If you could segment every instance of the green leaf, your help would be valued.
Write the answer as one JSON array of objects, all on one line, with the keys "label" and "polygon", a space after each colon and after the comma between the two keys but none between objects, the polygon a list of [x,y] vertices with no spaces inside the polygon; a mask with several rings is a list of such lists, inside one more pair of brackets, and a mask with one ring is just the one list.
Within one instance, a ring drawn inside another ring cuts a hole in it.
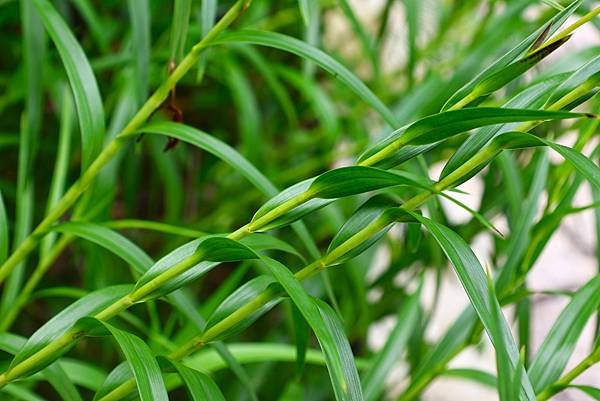
[{"label": "green leaf", "polygon": [[253,163],[261,159],[260,147],[255,144],[262,141],[260,133],[264,131],[261,126],[261,116],[256,97],[248,78],[237,61],[232,56],[222,59],[222,66],[225,80],[227,84],[235,106],[242,151]]},{"label": "green leaf", "polygon": [[557,380],[563,371],[575,348],[576,343],[590,317],[595,313],[600,305],[600,276],[596,276],[576,292],[569,303],[563,310],[546,336],[528,370],[528,373],[537,394],[545,389]]},{"label": "green leaf", "polygon": [[310,333],[310,328],[302,314],[296,306],[292,304],[292,317],[294,329],[294,338],[296,345],[296,373],[299,378],[302,376],[306,362],[306,357],[308,349]]},{"label": "green leaf", "polygon": [[[170,45],[170,60],[177,62],[182,58],[185,47],[188,29],[191,10],[191,0],[175,0],[174,3],[173,16],[171,24]],[[203,0],[202,7],[206,7],[204,3],[211,3]]]},{"label": "green leaf", "polygon": [[[216,0],[205,0],[201,2],[201,7],[200,12],[198,16],[198,20],[201,30],[202,37],[204,38],[210,30],[215,25],[216,13],[217,15],[218,1]],[[202,80],[206,67],[209,52],[208,51],[200,56],[198,63],[198,67],[196,80],[198,83]]]},{"label": "green leaf", "polygon": [[[74,119],[74,113],[72,96],[66,86],[62,92],[62,98],[59,135],[58,148],[54,169],[46,206],[46,214],[56,205],[63,194],[68,172],[68,165],[71,145],[71,141]],[[44,256],[50,252],[51,248],[55,241],[56,234],[50,233],[43,238],[40,247],[40,259],[44,259]]]},{"label": "green leaf", "polygon": [[497,72],[490,75],[476,84],[471,93],[471,95],[475,98],[487,95],[501,88],[526,72],[566,42],[570,37],[566,37],[562,39],[542,48],[503,68]]},{"label": "green leaf", "polygon": [[97,389],[93,399],[93,401],[96,401],[101,399],[133,376],[129,364],[126,362],[122,362],[113,369],[105,378],[101,386]]},{"label": "green leaf", "polygon": [[504,263],[496,280],[496,291],[501,294],[505,293],[509,287],[517,273],[521,259],[525,254],[537,212],[539,209],[539,201],[545,187],[548,175],[549,163],[547,154],[543,154],[536,162],[527,197],[522,203],[517,216],[515,226],[511,228],[511,233],[506,248],[507,259]]},{"label": "green leaf", "polygon": [[540,146],[547,146],[557,152],[568,162],[584,177],[596,188],[600,188],[600,168],[589,159],[574,149],[561,145],[525,132],[508,132],[498,137],[494,140],[496,145],[500,148],[505,149],[516,149]]},{"label": "green leaf", "polygon": [[447,111],[425,117],[406,127],[401,128],[369,149],[359,157],[359,163],[382,168],[390,168],[398,163],[395,152],[405,145],[425,145],[439,142],[458,134],[479,127],[503,123],[563,119],[585,117],[585,114],[559,111],[530,110],[524,109],[488,108],[480,107],[475,108]]},{"label": "green leaf", "polygon": [[[470,135],[466,139],[447,162],[440,175],[440,179],[444,178],[450,173],[466,162],[487,144],[491,140],[495,137],[503,133],[516,129],[518,123],[504,123],[485,127]],[[540,108],[547,98],[549,93],[567,77],[567,74],[558,74],[533,85],[525,89],[506,102],[502,107],[509,108],[526,108],[533,109]]]},{"label": "green leaf", "polygon": [[[501,310],[496,298],[490,299],[487,283],[487,279],[483,269],[475,255],[462,238],[449,228],[419,215],[411,212],[414,218],[423,224],[433,236],[452,263],[472,305],[484,326],[496,350],[501,350],[506,353],[510,361],[511,369],[516,368],[519,358],[519,354],[508,324],[503,316],[494,318],[494,308]],[[521,397],[526,400],[536,400],[530,380],[525,376],[522,385]]]},{"label": "green leaf", "polygon": [[317,198],[332,199],[344,197],[394,186],[404,185],[423,188],[424,184],[407,175],[400,172],[392,172],[371,167],[353,166],[348,167],[344,167],[328,171],[320,175],[312,182],[307,191]]},{"label": "green leaf", "polygon": [[144,274],[155,262],[143,251],[139,247],[123,236],[106,227],[92,223],[78,222],[68,222],[54,226],[53,229],[55,231],[80,237],[95,243],[109,250],[121,258],[134,268],[138,274]]},{"label": "green leaf", "polygon": [[234,149],[222,141],[195,128],[181,124],[170,122],[157,122],[144,126],[139,133],[146,133],[170,136],[192,144],[214,155],[231,166],[265,194],[271,197],[278,192],[272,183],[254,166]]},{"label": "green leaf", "polygon": [[126,331],[117,328],[108,323],[92,318],[85,318],[80,321],[81,325],[87,327],[101,327],[107,329],[112,336],[116,341],[124,355],[131,370],[136,380],[139,396],[142,401],[169,401],[168,395],[159,365],[149,346],[140,338]]},{"label": "green leaf", "polygon": [[507,66],[527,50],[543,35],[547,37],[553,34],[575,11],[583,1],[581,0],[575,0],[562,11],[558,13],[544,26],[539,28],[527,37],[516,46],[493,63],[452,95],[444,105],[442,110],[447,110],[456,104],[470,94],[475,86],[480,82],[497,73]]},{"label": "green leaf", "polygon": [[256,254],[248,247],[234,240],[219,236],[207,236],[184,244],[157,261],[137,282],[135,289],[138,290],[153,280],[177,266],[185,266],[184,270],[177,275],[142,297],[139,301],[146,301],[169,293],[195,280],[205,274],[221,262],[230,261],[236,261],[257,258]]},{"label": "green leaf", "polygon": [[592,398],[596,400],[600,400],[600,388],[592,387],[594,386],[582,385],[569,385],[570,388],[574,388],[577,389],[586,394]]},{"label": "green leaf", "polygon": [[300,11],[303,21],[306,26],[309,26],[310,20],[311,22],[311,14],[310,16],[311,7],[310,2],[315,0],[298,0],[298,3]]},{"label": "green leaf", "polygon": [[9,230],[7,217],[3,199],[1,191],[0,192],[0,263],[3,263],[6,259],[8,255],[9,243]]},{"label": "green leaf", "polygon": [[27,388],[27,387],[16,384],[10,384],[0,390],[0,391],[11,395],[12,399],[18,400],[29,401],[46,401],[46,399],[39,396],[35,393]]},{"label": "green leaf", "polygon": [[203,373],[194,369],[192,369],[180,363],[170,361],[177,371],[185,384],[188,391],[193,401],[224,401],[226,400],[214,381],[210,377]]},{"label": "green leaf", "polygon": [[[84,317],[92,315],[104,309],[131,291],[132,285],[117,285],[103,288],[90,293],[65,308],[36,331],[28,340],[22,349],[17,353],[10,366],[10,368],[22,362],[64,334],[75,325],[78,320]],[[53,360],[48,360],[34,367],[35,371],[39,371],[45,366],[53,362]],[[69,350],[71,347],[65,347],[60,350],[59,354],[54,355],[56,359]]]},{"label": "green leaf", "polygon": [[[274,219],[257,229],[259,231],[266,231],[285,226],[329,204],[333,200],[321,199],[310,199],[281,216]],[[264,203],[254,215],[251,221],[254,221],[280,205],[301,194],[305,193],[316,178],[311,178],[293,185],[283,190]]]},{"label": "green leaf", "polygon": [[394,127],[397,123],[393,114],[373,93],[366,85],[344,66],[322,51],[299,40],[279,33],[250,30],[238,30],[240,31],[228,32],[211,42],[211,45],[227,44],[232,43],[248,43],[275,48],[289,52],[311,61],[335,76],[339,80],[347,86],[359,97],[377,111],[388,124]]},{"label": "green leaf", "polygon": [[341,324],[334,311],[326,304],[309,296],[287,268],[277,261],[263,256],[262,260],[296,305],[314,332],[325,355],[326,361],[337,401],[358,400],[363,399],[360,383],[353,356],[346,336],[342,328]]},{"label": "green leaf", "polygon": [[555,89],[547,100],[546,105],[551,105],[570,92],[590,79],[595,79],[600,83],[600,57],[599,55],[579,68],[574,72]]},{"label": "green leaf", "polygon": [[383,348],[374,356],[366,375],[363,378],[364,397],[366,401],[373,401],[379,399],[385,390],[384,382],[394,364],[398,361],[408,342],[410,336],[416,327],[420,305],[419,306],[420,288],[417,291],[404,301],[401,309],[399,310],[396,323]]},{"label": "green leaf", "polygon": [[132,34],[132,43],[134,55],[134,76],[138,105],[142,104],[146,98],[148,93],[149,66],[150,62],[150,13],[148,0],[128,0],[128,7],[131,24]]},{"label": "green leaf", "polygon": [[349,166],[328,171],[316,177],[298,183],[282,191],[264,204],[253,216],[252,222],[256,221],[274,209],[295,197],[305,193],[307,200],[292,210],[255,229],[264,231],[283,226],[330,203],[327,199],[334,199],[358,194],[384,188],[403,185],[427,189],[431,189],[427,184],[414,176],[401,172],[392,172],[370,167],[356,166]]},{"label": "green leaf", "polygon": [[238,309],[255,300],[260,295],[262,295],[261,299],[268,299],[268,301],[261,304],[260,308],[220,333],[218,336],[210,340],[221,340],[236,334],[242,331],[248,327],[261,316],[270,310],[282,300],[282,297],[271,291],[266,296],[262,293],[271,288],[276,281],[270,276],[261,275],[250,280],[242,285],[225,299],[212,314],[208,320],[206,330],[210,329],[225,319]]},{"label": "green leaf", "polygon": [[[344,224],[334,237],[331,242],[327,250],[327,255],[331,252],[381,216],[387,211],[392,209],[393,201],[385,196],[374,196],[361,205]],[[340,264],[362,253],[378,241],[387,232],[394,220],[389,218],[389,225],[344,255],[340,258],[336,259],[336,263]]]},{"label": "green leaf", "polygon": [[456,377],[465,379],[473,381],[484,385],[490,387],[495,388],[497,385],[497,381],[496,377],[491,373],[486,372],[481,370],[465,368],[446,369],[442,374],[443,376],[452,377]]},{"label": "green leaf", "polygon": [[[77,389],[65,372],[65,371],[61,365],[57,363],[53,363],[42,370],[42,374],[63,400],[68,401],[81,401],[82,399]],[[26,338],[10,333],[0,333],[0,349],[13,355],[18,353],[19,351],[27,342]]]},{"label": "green leaf", "polygon": [[104,111],[97,83],[89,63],[81,47],[64,21],[48,0],[34,0],[35,5],[41,17],[44,25],[59,53],[68,77],[73,94],[77,111],[82,140],[82,171],[85,171],[100,152],[103,144],[105,127],[104,122]]}]

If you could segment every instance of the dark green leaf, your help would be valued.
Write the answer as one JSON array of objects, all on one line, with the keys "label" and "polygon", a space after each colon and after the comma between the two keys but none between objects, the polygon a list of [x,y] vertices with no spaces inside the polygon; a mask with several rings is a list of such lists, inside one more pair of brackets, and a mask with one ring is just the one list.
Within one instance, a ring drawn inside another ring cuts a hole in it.
[{"label": "dark green leaf", "polygon": [[309,60],[312,61],[333,75],[351,89],[358,96],[377,111],[386,121],[390,126],[397,126],[397,123],[392,113],[373,93],[367,86],[344,66],[322,51],[299,40],[279,33],[248,30],[240,30],[233,32],[228,32],[215,40],[210,44],[248,43],[271,47],[290,52]]},{"label": "dark green leaf", "polygon": [[327,305],[309,296],[287,268],[280,263],[272,259],[264,257],[262,259],[273,275],[286,291],[313,330],[325,354],[327,365],[334,390],[337,400],[363,400],[362,392],[358,375],[350,347],[335,312]]}]

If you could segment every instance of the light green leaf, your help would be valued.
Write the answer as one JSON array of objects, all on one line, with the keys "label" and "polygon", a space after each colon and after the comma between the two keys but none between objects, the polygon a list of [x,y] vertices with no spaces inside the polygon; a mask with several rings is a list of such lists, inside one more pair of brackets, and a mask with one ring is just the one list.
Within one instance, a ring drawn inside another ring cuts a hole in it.
[{"label": "light green leaf", "polygon": [[529,368],[528,373],[537,394],[545,389],[559,378],[574,350],[577,341],[590,317],[595,313],[600,305],[600,276],[596,276],[580,289],[575,294],[556,320],[543,342]]},{"label": "light green leaf", "polygon": [[8,255],[9,243],[9,230],[7,217],[3,199],[1,191],[0,192],[0,263],[3,263],[6,259]]},{"label": "light green leaf", "polygon": [[584,177],[593,185],[597,188],[600,188],[600,168],[589,159],[574,149],[561,145],[525,132],[508,132],[497,137],[494,141],[496,146],[503,149],[516,149],[540,146],[548,146],[559,154],[568,162]]},{"label": "light green leaf", "polygon": [[[74,113],[72,96],[66,86],[62,92],[62,98],[58,147],[58,151],[55,162],[54,169],[46,206],[46,214],[56,205],[63,194],[68,172],[68,167],[71,145],[71,140],[74,121]],[[56,234],[50,233],[43,238],[40,247],[41,260],[50,252],[51,248],[55,241]]]},{"label": "light green leaf", "polygon": [[420,289],[404,301],[401,309],[399,310],[396,323],[384,346],[373,358],[373,360],[363,379],[364,396],[366,401],[373,401],[379,399],[385,390],[384,382],[388,374],[403,352],[408,342],[410,336],[416,326],[420,305],[419,306]]},{"label": "light green leaf", "polygon": [[150,58],[150,13],[148,0],[128,0],[128,7],[132,33],[132,42],[134,57],[135,82],[138,105],[141,105],[147,97],[148,89],[149,70]]},{"label": "light green leaf", "polygon": [[99,245],[109,250],[121,258],[134,268],[138,274],[144,274],[154,262],[149,256],[133,243],[126,238],[110,229],[93,223],[77,222],[68,222],[54,226],[53,230],[59,232],[72,235],[86,239]]},{"label": "light green leaf", "polygon": [[[496,297],[491,304],[487,283],[487,279],[483,269],[475,255],[462,238],[449,228],[419,215],[411,212],[414,217],[425,226],[439,244],[452,263],[459,278],[473,306],[484,326],[496,350],[500,349],[506,352],[511,364],[511,369],[516,368],[519,358],[519,354],[508,324],[503,316],[494,319],[494,308],[501,310]],[[532,386],[528,378],[524,374],[521,397],[526,400],[535,400]]]},{"label": "light green leaf", "polygon": [[65,22],[48,0],[33,0],[48,33],[57,48],[66,71],[73,94],[77,111],[82,139],[82,171],[85,171],[102,149],[105,127],[103,106],[97,83],[88,60],[79,44]]},{"label": "light green leaf", "polygon": [[[191,10],[191,0],[174,0],[173,16],[171,25],[170,44],[170,60],[177,62],[182,58],[185,47],[188,29]],[[202,7],[206,7],[204,3],[210,3],[210,1],[202,1]]]},{"label": "light green leaf", "polygon": [[[515,129],[518,125],[515,123],[503,123],[503,124],[488,126],[480,129],[471,135],[470,134],[448,161],[440,174],[440,178],[443,178],[453,171],[468,160],[480,150],[491,140],[502,133]],[[551,92],[562,82],[567,78],[568,74],[558,74],[533,85],[520,92],[504,104],[503,107],[508,108],[523,108],[536,109],[541,107]]]}]

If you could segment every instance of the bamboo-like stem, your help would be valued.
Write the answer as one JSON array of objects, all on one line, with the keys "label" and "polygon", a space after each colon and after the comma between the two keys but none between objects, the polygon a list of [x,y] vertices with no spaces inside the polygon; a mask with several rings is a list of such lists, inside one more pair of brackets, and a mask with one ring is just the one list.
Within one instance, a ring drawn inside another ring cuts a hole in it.
[{"label": "bamboo-like stem", "polygon": [[[243,8],[243,1],[238,1],[200,43],[193,47],[191,52],[187,55],[163,85],[153,94],[125,128],[105,149],[84,174],[71,188],[15,253],[25,255],[35,247],[39,236],[71,206],[90,183],[101,169],[137,130],[166,97],[171,89],[196,62],[201,51],[209,44],[212,39],[232,22]],[[184,272],[203,259],[201,254],[194,254],[142,286],[94,316],[101,320],[108,320],[151,293],[173,278]],[[84,334],[79,330],[72,329],[27,359],[16,365],[0,376],[0,388],[9,382],[35,369],[36,364],[42,363]],[[383,228],[382,221],[377,220],[342,244],[318,263],[314,263],[297,273],[297,278],[307,277],[322,268],[326,267]],[[275,219],[312,198],[313,194],[307,191],[288,200],[251,223],[229,234],[228,238],[239,239],[263,227]],[[220,322],[217,330],[214,326],[201,337],[173,353],[173,357],[182,357],[209,341],[220,333],[260,307],[263,303],[263,298],[250,301],[250,305]],[[494,155],[498,150],[490,145],[486,150],[476,155],[434,186],[435,191],[440,191],[450,186],[463,176]],[[360,164],[366,166],[374,164],[392,154],[406,144],[402,137]],[[408,210],[417,207],[435,193],[426,191],[405,203],[403,207]],[[0,267],[0,282],[10,268],[10,264]],[[20,259],[16,258],[12,263],[16,264]],[[264,296],[264,303],[268,300],[269,296]]]}]

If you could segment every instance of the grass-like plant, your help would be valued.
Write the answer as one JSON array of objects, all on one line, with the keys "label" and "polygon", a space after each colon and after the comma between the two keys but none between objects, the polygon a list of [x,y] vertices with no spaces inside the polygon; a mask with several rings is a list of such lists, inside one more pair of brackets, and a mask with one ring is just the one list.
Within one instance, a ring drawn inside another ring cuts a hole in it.
[{"label": "grass-like plant", "polygon": [[[591,1],[476,0],[384,1],[371,22],[347,1],[192,0],[118,2],[11,0],[0,2],[3,44],[0,151],[3,155],[0,186],[0,399],[30,400],[192,399],[197,400],[416,400],[440,376],[453,376],[496,388],[500,400],[546,401],[568,387],[600,400],[600,389],[572,383],[600,359],[597,323],[589,354],[571,370],[565,370],[586,323],[599,317],[600,274],[574,292],[547,292],[570,300],[537,350],[531,348],[532,291],[526,277],[566,216],[599,207],[597,202],[575,207],[575,192],[587,184],[600,202],[600,146],[595,139],[599,127],[600,43],[569,48],[570,38],[583,27],[598,35],[600,8]],[[441,338],[433,342],[424,335],[439,304],[439,282],[449,269],[459,278],[470,304]],[[456,355],[486,338],[492,342],[496,358],[496,372],[447,367]],[[397,320],[382,349],[374,353],[366,344],[370,326],[389,314]],[[477,211],[454,199],[459,185],[476,176],[484,183]],[[469,245],[478,234],[494,237],[490,266],[482,266]],[[471,216],[465,223],[452,224],[440,200],[457,203]],[[399,394],[386,387],[391,368],[402,361],[407,366]],[[438,283],[431,300],[421,290],[426,280]],[[431,165],[444,163],[440,177],[430,177]],[[398,51],[405,56],[396,67],[388,60]],[[551,164],[548,153],[561,155],[563,163]],[[505,316],[501,308],[513,305],[517,313]],[[500,232],[495,225],[503,219],[507,226]],[[383,265],[374,279],[373,264]],[[405,41],[398,42],[398,23]]]}]

